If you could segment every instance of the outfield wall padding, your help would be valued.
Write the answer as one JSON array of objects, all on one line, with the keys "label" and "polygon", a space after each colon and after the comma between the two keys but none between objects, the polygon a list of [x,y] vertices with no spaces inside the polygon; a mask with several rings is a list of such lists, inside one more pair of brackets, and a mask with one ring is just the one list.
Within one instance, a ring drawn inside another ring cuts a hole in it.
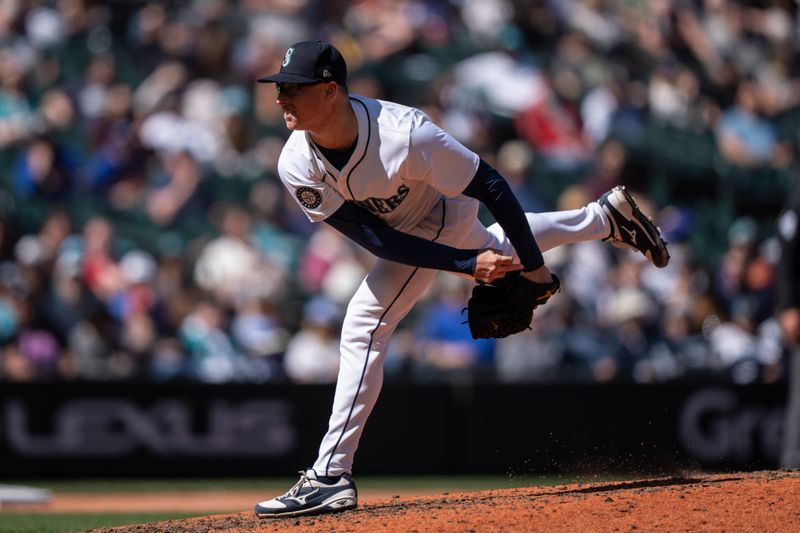
[{"label": "outfield wall padding", "polygon": [[[517,475],[537,474],[610,473],[674,474],[690,470],[775,469],[779,463],[786,385],[588,385],[386,385],[367,425],[356,460],[356,474],[487,473]],[[333,386],[262,385],[70,384],[0,384],[0,479],[79,477],[258,476],[288,475],[311,464],[326,425],[333,394]]]}]

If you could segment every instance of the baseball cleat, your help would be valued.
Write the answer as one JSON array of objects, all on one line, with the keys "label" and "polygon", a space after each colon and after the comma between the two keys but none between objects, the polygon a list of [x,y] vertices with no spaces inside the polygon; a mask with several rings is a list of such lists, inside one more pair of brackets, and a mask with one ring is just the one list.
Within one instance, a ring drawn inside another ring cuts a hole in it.
[{"label": "baseball cleat", "polygon": [[255,507],[255,513],[259,518],[276,517],[287,517],[339,512],[357,508],[357,490],[354,482],[349,474],[344,474],[334,481],[329,483],[319,478],[313,468],[300,472],[300,480],[285,494],[276,498],[258,503]]},{"label": "baseball cleat", "polygon": [[626,190],[624,186],[616,186],[598,199],[612,226],[611,234],[605,239],[615,246],[637,250],[644,254],[656,267],[663,268],[668,264],[670,258],[667,248],[667,244],[663,239],[659,228],[653,223],[652,219],[641,212],[634,199]]}]

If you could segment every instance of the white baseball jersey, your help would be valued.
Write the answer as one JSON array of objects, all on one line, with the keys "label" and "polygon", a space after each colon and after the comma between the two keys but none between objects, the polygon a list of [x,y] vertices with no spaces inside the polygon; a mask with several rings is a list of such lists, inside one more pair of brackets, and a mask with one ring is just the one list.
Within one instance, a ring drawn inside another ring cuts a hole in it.
[{"label": "white baseball jersey", "polygon": [[[332,166],[311,140],[308,132],[296,131],[292,133],[281,154],[278,166],[280,176],[310,220],[318,223],[332,214],[347,200],[353,201],[380,218],[395,229],[427,238],[433,237],[439,220],[433,221],[431,215],[438,202],[444,197],[452,199],[458,198],[474,176],[479,162],[479,157],[437,126],[422,111],[397,104],[358,96],[351,96],[351,104],[358,121],[358,138],[353,155],[341,171]],[[463,220],[471,225],[478,208],[478,202],[462,195],[449,211],[449,220]],[[465,211],[454,218],[452,209]]]}]

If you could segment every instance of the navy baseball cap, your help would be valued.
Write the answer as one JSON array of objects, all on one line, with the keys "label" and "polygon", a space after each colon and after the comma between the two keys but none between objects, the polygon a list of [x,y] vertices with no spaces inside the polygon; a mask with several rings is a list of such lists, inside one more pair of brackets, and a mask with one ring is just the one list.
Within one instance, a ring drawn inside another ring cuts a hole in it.
[{"label": "navy baseball cap", "polygon": [[340,52],[330,43],[319,41],[306,41],[294,44],[286,51],[281,68],[278,73],[258,78],[257,81],[263,83],[294,83],[305,84],[334,81],[341,85],[346,85],[347,71],[346,64]]}]

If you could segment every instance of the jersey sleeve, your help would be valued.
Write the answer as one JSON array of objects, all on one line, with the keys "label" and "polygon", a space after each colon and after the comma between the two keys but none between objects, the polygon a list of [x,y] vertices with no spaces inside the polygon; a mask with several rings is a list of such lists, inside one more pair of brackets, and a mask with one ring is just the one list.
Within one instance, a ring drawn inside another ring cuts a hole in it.
[{"label": "jersey sleeve", "polygon": [[340,209],[325,220],[325,222],[378,257],[403,264],[464,274],[473,277],[479,250],[474,249],[459,249],[402,232],[389,226],[379,218],[350,202],[344,202]]},{"label": "jersey sleeve", "polygon": [[458,196],[471,181],[478,167],[479,156],[465,147],[449,134],[437,126],[420,111],[414,119],[410,134],[408,162],[408,179],[425,182],[449,198]]},{"label": "jersey sleeve", "polygon": [[524,267],[524,271],[533,271],[544,265],[544,259],[532,233],[525,214],[507,182],[497,171],[481,159],[479,168],[470,184],[464,189],[463,194],[477,199],[486,206],[503,229],[517,252]]},{"label": "jersey sleeve", "polygon": [[291,150],[284,150],[281,154],[278,164],[278,173],[284,185],[309,219],[313,222],[323,221],[340,208],[344,201],[341,195],[331,186],[325,183],[325,177],[324,170],[316,169],[309,159],[302,154]]}]

